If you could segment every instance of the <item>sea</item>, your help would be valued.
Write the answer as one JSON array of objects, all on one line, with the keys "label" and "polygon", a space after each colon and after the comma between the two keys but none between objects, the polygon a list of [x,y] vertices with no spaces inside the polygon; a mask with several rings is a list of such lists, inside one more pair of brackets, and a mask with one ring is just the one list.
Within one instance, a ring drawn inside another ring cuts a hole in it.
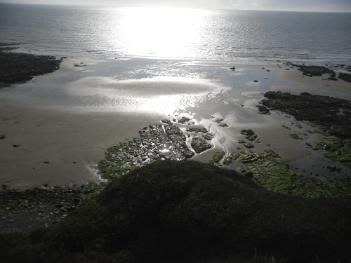
[{"label": "sea", "polygon": [[171,8],[115,7],[73,7],[30,5],[0,4],[0,42],[16,44],[20,51],[42,54],[50,54],[58,56],[70,56],[104,58],[116,58],[131,57],[163,59],[183,59],[225,61],[246,60],[282,60],[301,61],[315,63],[351,63],[351,13],[320,13],[210,10]]}]

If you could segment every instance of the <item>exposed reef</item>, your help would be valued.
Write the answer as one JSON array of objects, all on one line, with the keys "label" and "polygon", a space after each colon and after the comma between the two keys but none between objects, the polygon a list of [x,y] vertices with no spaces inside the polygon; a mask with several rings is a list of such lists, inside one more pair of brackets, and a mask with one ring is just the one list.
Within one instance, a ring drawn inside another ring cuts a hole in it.
[{"label": "exposed reef", "polygon": [[288,164],[284,162],[278,154],[272,150],[267,149],[262,153],[258,153],[248,150],[239,151],[226,158],[229,158],[241,162],[245,168],[244,174],[248,176],[253,177],[256,182],[267,189],[277,192],[293,195],[302,196],[307,198],[336,197],[351,196],[351,178],[347,176],[322,177],[315,174],[309,175],[303,174],[297,171],[293,171]]},{"label": "exposed reef", "polygon": [[305,65],[301,65],[290,63],[288,64],[291,65],[295,67],[305,75],[308,76],[312,77],[315,76],[321,76],[325,74],[330,74],[330,77],[335,78],[336,74],[335,71],[323,66]]},{"label": "exposed reef", "polygon": [[[144,166],[157,160],[169,160],[182,161],[193,157],[195,153],[201,153],[213,147],[210,142],[213,137],[204,126],[199,125],[195,125],[187,127],[184,133],[177,124],[173,123],[169,120],[162,120],[160,124],[150,125],[139,131],[139,138],[134,138],[110,148],[106,151],[104,160],[99,163],[99,168],[103,176],[108,179],[113,179],[125,174],[138,167]],[[189,137],[189,144],[186,142]]]},{"label": "exposed reef", "polygon": [[351,74],[345,73],[340,73],[339,76],[339,78],[347,82],[351,82]]},{"label": "exposed reef", "polygon": [[8,86],[12,84],[21,83],[31,80],[33,77],[53,72],[59,68],[62,59],[57,59],[52,56],[46,56],[29,54],[21,53],[9,52],[7,51],[14,49],[13,47],[3,43],[0,47],[0,88]]},{"label": "exposed reef", "polygon": [[312,148],[318,150],[323,150],[328,158],[342,163],[351,168],[351,102],[347,100],[324,96],[312,95],[308,93],[303,93],[299,95],[293,95],[288,93],[276,92],[267,92],[265,95],[265,99],[261,101],[263,106],[270,110],[278,110],[294,116],[299,121],[308,121],[315,125],[319,126],[325,134],[325,139]]},{"label": "exposed reef", "polygon": [[347,100],[325,96],[312,95],[306,92],[299,95],[294,95],[287,93],[277,91],[277,92],[270,91],[270,92],[265,93],[265,99],[261,101],[261,104],[269,110],[278,110],[293,116],[299,121],[308,121],[314,124],[320,125],[321,127],[331,135],[341,138],[351,138],[351,102]]}]

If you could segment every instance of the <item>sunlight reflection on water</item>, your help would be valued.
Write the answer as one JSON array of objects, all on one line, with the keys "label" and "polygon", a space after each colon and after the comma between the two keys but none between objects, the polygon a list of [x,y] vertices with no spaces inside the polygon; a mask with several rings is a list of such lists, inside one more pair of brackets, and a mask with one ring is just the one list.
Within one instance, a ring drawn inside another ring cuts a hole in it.
[{"label": "sunlight reflection on water", "polygon": [[196,47],[196,43],[200,43],[202,38],[208,17],[211,15],[211,11],[204,10],[173,8],[125,8],[115,10],[116,14],[112,20],[108,22],[111,31],[107,31],[105,35],[106,41],[110,43],[113,49],[122,48],[126,53],[138,55],[144,55],[149,54],[158,57],[176,57],[180,58],[189,57],[197,57],[199,51]]},{"label": "sunlight reflection on water", "polygon": [[[219,93],[227,88],[203,79],[197,79],[170,77],[160,77],[141,79],[117,80],[107,77],[87,77],[71,83],[65,87],[65,92],[67,96],[74,97],[83,105],[106,111],[131,112],[149,113],[166,114],[170,114],[177,110],[189,107],[193,107],[197,104]],[[90,104],[91,100],[95,104]]]}]

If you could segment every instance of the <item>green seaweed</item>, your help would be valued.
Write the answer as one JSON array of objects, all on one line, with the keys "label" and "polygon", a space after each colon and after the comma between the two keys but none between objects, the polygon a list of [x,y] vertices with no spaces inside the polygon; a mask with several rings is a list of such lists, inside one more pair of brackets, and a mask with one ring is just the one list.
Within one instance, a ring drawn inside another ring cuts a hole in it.
[{"label": "green seaweed", "polygon": [[299,135],[295,133],[292,133],[289,135],[292,139],[297,140],[302,140],[303,138],[299,136]]},{"label": "green seaweed", "polygon": [[255,180],[258,184],[272,191],[282,193],[305,197],[308,198],[332,197],[349,196],[351,195],[351,182],[345,178],[336,178],[314,177],[305,175],[291,170],[287,164],[283,162],[280,156],[272,150],[266,150],[265,152],[260,154],[249,151],[243,151],[235,153],[231,155],[232,160],[240,161],[244,166],[247,171],[252,173]]},{"label": "green seaweed", "polygon": [[224,158],[225,154],[225,152],[221,150],[216,150],[213,155],[211,161],[210,159],[209,164],[213,164],[211,165],[218,163],[220,163],[223,158]]},{"label": "green seaweed", "polygon": [[104,179],[111,180],[118,178],[123,175],[128,173],[136,168],[136,166],[132,165],[128,159],[128,153],[127,155],[128,148],[127,144],[120,143],[119,145],[108,148],[105,153],[105,158],[98,163],[98,167]]},{"label": "green seaweed", "polygon": [[350,168],[351,168],[351,140],[349,139],[339,139],[335,137],[330,136],[325,138],[325,140],[318,143],[312,148],[315,150],[320,150],[324,151],[324,155],[329,159],[339,162]]}]

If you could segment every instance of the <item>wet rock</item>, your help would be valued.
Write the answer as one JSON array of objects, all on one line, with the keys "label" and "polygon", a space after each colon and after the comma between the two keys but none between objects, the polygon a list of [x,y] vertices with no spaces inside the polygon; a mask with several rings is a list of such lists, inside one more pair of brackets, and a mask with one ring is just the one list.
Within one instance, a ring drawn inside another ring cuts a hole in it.
[{"label": "wet rock", "polygon": [[184,124],[188,122],[189,120],[190,122],[190,119],[184,116],[178,120],[178,123]]},{"label": "wet rock", "polygon": [[87,65],[85,63],[82,62],[74,64],[74,67],[86,67]]},{"label": "wet rock", "polygon": [[351,138],[351,102],[347,100],[325,96],[313,95],[307,93],[303,93],[299,95],[294,95],[287,93],[277,91],[277,92],[270,91],[270,92],[265,93],[265,99],[260,103],[271,110],[278,110],[293,116],[299,121],[309,121],[315,124],[319,125],[329,133],[340,138]]},{"label": "wet rock", "polygon": [[249,149],[254,148],[254,145],[251,143],[248,142],[244,144],[245,147]]},{"label": "wet rock", "polygon": [[250,141],[255,141],[258,137],[253,130],[249,129],[245,130],[241,130],[241,134],[244,135],[245,135],[246,139]]},{"label": "wet rock", "polygon": [[270,112],[268,108],[262,105],[257,105],[257,107],[259,111],[259,113],[264,114],[269,114]]},{"label": "wet rock", "polygon": [[340,73],[339,76],[339,78],[347,82],[351,82],[351,74],[345,73]]},{"label": "wet rock", "polygon": [[7,86],[12,84],[25,82],[31,80],[35,76],[49,73],[54,71],[58,69],[62,59],[57,59],[52,56],[43,56],[28,54],[7,52],[0,48],[0,86]]},{"label": "wet rock", "polygon": [[209,132],[208,131],[204,126],[200,125],[191,125],[193,126],[189,126],[187,129],[188,132],[205,133]]},{"label": "wet rock", "polygon": [[219,126],[224,128],[229,127],[228,124],[224,123],[220,123]]},{"label": "wet rock", "polygon": [[194,149],[196,153],[200,153],[209,149],[213,146],[207,142],[204,138],[200,136],[195,136],[197,137],[193,137],[191,143],[192,148]]},{"label": "wet rock", "polygon": [[234,67],[233,65],[230,69],[230,70],[235,71],[236,69],[235,65]]},{"label": "wet rock", "polygon": [[304,65],[290,64],[294,66],[305,75],[308,76],[312,77],[313,76],[321,76],[325,74],[330,74],[335,76],[335,72],[326,67],[322,66],[310,66]]},{"label": "wet rock", "polygon": [[161,121],[161,122],[166,124],[170,125],[173,123],[168,119],[164,119],[162,120]]},{"label": "wet rock", "polygon": [[212,140],[214,137],[214,135],[210,133],[207,133],[202,136],[207,140]]},{"label": "wet rock", "polygon": [[108,149],[105,155],[105,159],[99,163],[99,168],[105,178],[109,179],[114,178],[127,173],[132,170],[158,160],[174,160],[179,161],[191,158],[194,154],[188,147],[186,143],[186,136],[178,126],[167,121],[162,121],[162,124],[150,125],[139,131],[140,138],[135,138]]},{"label": "wet rock", "polygon": [[222,118],[217,118],[213,120],[217,123],[220,123],[225,120]]}]

